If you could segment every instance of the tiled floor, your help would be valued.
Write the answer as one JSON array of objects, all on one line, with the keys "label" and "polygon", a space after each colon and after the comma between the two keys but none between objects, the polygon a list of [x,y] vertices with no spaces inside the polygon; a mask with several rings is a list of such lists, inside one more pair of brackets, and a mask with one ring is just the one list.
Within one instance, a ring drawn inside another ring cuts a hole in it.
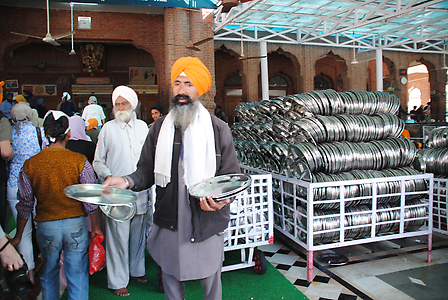
[{"label": "tiled floor", "polygon": [[[306,251],[295,243],[278,233],[275,244],[260,247],[269,262],[273,264],[290,281],[311,300],[337,299],[342,300],[368,299],[393,300],[429,299],[436,300],[448,299],[448,235],[433,233],[432,263],[427,263],[427,237],[418,237],[379,242],[321,251],[315,251],[314,256],[313,282],[309,283],[306,279]],[[324,261],[320,260],[322,254],[335,253],[347,257],[348,261],[344,266],[333,266]]]}]

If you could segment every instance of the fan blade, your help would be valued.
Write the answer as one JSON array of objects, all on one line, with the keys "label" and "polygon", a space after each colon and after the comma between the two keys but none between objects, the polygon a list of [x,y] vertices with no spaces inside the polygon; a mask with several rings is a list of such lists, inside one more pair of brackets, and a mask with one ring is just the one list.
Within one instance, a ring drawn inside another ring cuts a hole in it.
[{"label": "fan blade", "polygon": [[193,43],[194,46],[198,46],[198,45],[202,44],[211,40],[213,40],[213,37],[209,37],[207,38],[206,38],[197,42]]},{"label": "fan blade", "polygon": [[48,43],[55,46],[60,46],[60,44],[54,40],[48,40],[50,41],[45,41]]},{"label": "fan blade", "polygon": [[53,36],[54,41],[55,40],[63,38],[69,36],[76,33],[74,32],[76,31],[71,31],[69,32],[68,32],[60,34]]},{"label": "fan blade", "polygon": [[267,56],[256,56],[254,57],[239,57],[240,60],[255,59],[267,58],[265,57]]},{"label": "fan blade", "polygon": [[14,32],[10,32],[10,33],[23,36],[30,37],[38,39],[42,39],[42,37],[39,37],[31,35],[25,34]]},{"label": "fan blade", "polygon": [[197,47],[193,44],[189,44],[185,46],[187,47],[186,48],[190,50],[199,51],[201,51],[201,49]]}]

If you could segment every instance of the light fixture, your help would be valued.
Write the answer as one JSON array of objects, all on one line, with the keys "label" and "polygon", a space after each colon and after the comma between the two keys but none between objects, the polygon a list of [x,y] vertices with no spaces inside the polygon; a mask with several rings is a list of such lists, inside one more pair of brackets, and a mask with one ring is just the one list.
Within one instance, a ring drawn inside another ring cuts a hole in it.
[{"label": "light fixture", "polygon": [[443,54],[443,65],[442,69],[447,70],[447,74],[448,72],[448,68],[446,64],[446,40],[444,41]]},{"label": "light fixture", "polygon": [[355,45],[355,34],[353,31],[353,58],[351,63],[352,65],[357,64],[358,64],[358,62],[356,58]]},{"label": "light fixture", "polygon": [[[71,14],[71,31],[73,31],[73,9],[74,5],[88,5],[95,6],[99,4],[95,3],[90,3],[74,2],[70,2]],[[70,55],[76,55],[76,53],[74,49],[74,36],[72,33],[71,38],[71,46],[72,48],[69,54]]]}]

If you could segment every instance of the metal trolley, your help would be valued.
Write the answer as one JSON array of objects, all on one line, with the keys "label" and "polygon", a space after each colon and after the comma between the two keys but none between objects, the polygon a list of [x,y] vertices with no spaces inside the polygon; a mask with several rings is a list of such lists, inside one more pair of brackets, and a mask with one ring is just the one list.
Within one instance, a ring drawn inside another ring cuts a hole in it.
[{"label": "metal trolley", "polygon": [[[260,275],[266,272],[267,265],[265,256],[261,251],[254,248],[273,243],[273,212],[272,189],[272,174],[264,174],[262,175],[251,175],[252,182],[250,188],[238,194],[230,207],[231,211],[229,226],[225,232],[224,251],[241,250],[241,263],[227,266],[223,266],[222,271],[228,271],[251,267]],[[246,256],[246,249],[250,250]]]},{"label": "metal trolley", "polygon": [[[433,213],[433,187],[436,181],[431,174],[427,174],[358,180],[311,183],[287,177],[277,174],[272,174],[275,191],[275,199],[273,199],[275,228],[307,251],[307,281],[311,282],[313,278],[313,255],[314,251],[407,237],[428,235],[428,262],[431,262]],[[446,192],[447,186],[446,181],[439,184],[440,188],[439,198],[445,203],[440,205],[440,224],[445,224],[444,229],[446,233]],[[314,200],[314,195],[323,189],[339,191],[334,199],[320,200]],[[346,196],[348,190],[357,186],[368,191],[369,196],[351,198]],[[405,188],[414,180],[427,182],[426,188],[418,191],[409,191]],[[366,211],[356,210],[348,208],[350,201],[363,201],[368,203]],[[319,207],[325,204],[332,204],[338,207],[330,214],[324,215],[317,212]],[[399,205],[394,207],[380,205],[384,197],[393,197],[399,199]],[[378,193],[380,188],[392,183],[397,186],[399,191],[385,194]],[[241,165],[242,172],[256,174],[265,171],[258,169]],[[407,202],[408,198],[419,196],[424,195],[423,202]],[[423,212],[417,215],[417,211]]]},{"label": "metal trolley", "polygon": [[433,200],[433,231],[444,234],[448,235],[447,218],[447,212],[448,182],[448,178],[440,178],[434,177]]}]

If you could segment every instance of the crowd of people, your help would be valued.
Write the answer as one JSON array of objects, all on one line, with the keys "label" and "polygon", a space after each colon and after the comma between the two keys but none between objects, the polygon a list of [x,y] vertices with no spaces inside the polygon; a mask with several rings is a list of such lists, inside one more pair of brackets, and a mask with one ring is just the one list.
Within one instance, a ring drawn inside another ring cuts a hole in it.
[{"label": "crowd of people", "polygon": [[[168,114],[164,115],[161,104],[152,105],[151,112],[154,122],[149,125],[137,118],[138,94],[128,86],[117,86],[112,93],[113,119],[109,121],[95,96],[90,97],[82,115],[77,114],[69,93],[64,92],[58,109],[46,111],[39,123],[33,123],[41,101],[37,101],[29,93],[19,98],[17,105],[9,94],[4,96],[5,115],[0,112],[0,148],[2,158],[0,162],[0,179],[7,183],[4,193],[7,197],[2,206],[8,203],[17,225],[15,237],[9,237],[0,231],[0,254],[2,265],[10,271],[28,265],[30,280],[34,281],[35,258],[33,254],[33,232],[35,233],[42,264],[40,279],[43,300],[59,298],[59,277],[61,256],[63,261],[69,299],[88,299],[88,247],[90,239],[98,235],[105,235],[107,286],[116,296],[128,296],[133,292],[128,289],[129,280],[146,283],[145,249],[161,267],[165,299],[185,299],[184,281],[200,279],[205,299],[222,299],[221,273],[224,251],[224,239],[222,233],[226,228],[230,219],[229,199],[216,201],[209,197],[198,199],[190,198],[188,188],[201,181],[215,176],[240,172],[230,130],[226,123],[208,112],[198,99],[211,88],[211,76],[205,65],[197,58],[184,57],[177,60],[172,67],[171,78],[173,96]],[[77,184],[102,182],[103,189],[109,186],[133,190],[137,196],[135,216],[121,223],[102,214],[96,205],[81,202],[67,197],[63,191],[65,187]],[[156,203],[150,203],[150,187],[156,184]],[[8,230],[7,216],[1,215],[1,227]]]}]

